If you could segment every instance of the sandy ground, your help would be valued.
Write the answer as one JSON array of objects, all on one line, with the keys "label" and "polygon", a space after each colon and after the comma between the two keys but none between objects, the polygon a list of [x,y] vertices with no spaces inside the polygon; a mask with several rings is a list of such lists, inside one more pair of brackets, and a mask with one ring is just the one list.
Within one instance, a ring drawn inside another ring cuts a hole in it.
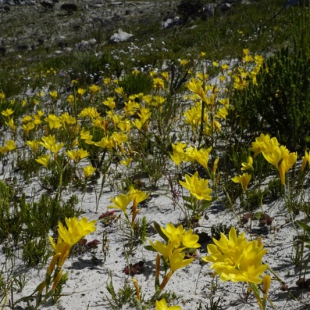
[{"label": "sandy ground", "polygon": [[[128,264],[143,261],[144,265],[143,271],[135,276],[141,288],[142,294],[146,297],[152,296],[154,292],[155,252],[148,251],[143,247],[150,242],[135,247],[133,256],[125,256],[124,249],[128,240],[122,219],[119,219],[106,226],[98,220],[96,232],[86,237],[88,241],[96,239],[102,242],[104,232],[108,240],[108,250],[106,260],[100,244],[93,252],[96,259],[92,258],[92,253],[87,252],[73,256],[66,261],[64,269],[69,272],[69,278],[63,290],[64,294],[56,305],[46,305],[41,309],[79,309],[110,309],[106,296],[110,297],[106,286],[112,279],[116,292],[127,282],[133,287],[130,275],[126,275],[123,271]],[[281,290],[281,284],[273,277],[269,295],[276,309],[310,309],[310,301],[308,293],[298,290],[296,283],[299,273],[292,260],[294,253],[292,245],[294,237],[298,232],[296,225],[291,220],[283,201],[279,200],[262,207],[274,219],[270,227],[258,227],[258,221],[252,221],[252,230],[247,223],[244,228],[240,228],[236,218],[231,211],[226,209],[218,202],[211,206],[206,213],[208,219],[202,219],[195,231],[200,233],[205,231],[210,235],[210,226],[219,224],[236,225],[240,231],[245,230],[248,239],[254,239],[261,235],[265,246],[268,250],[264,260],[288,286],[292,294],[296,294],[300,300],[295,300],[286,292]],[[205,246],[199,249],[199,253],[194,262],[182,269],[175,272],[165,290],[175,292],[179,299],[173,303],[180,305],[184,309],[197,309],[201,301],[203,306],[208,304],[210,297],[219,298],[222,309],[237,309],[242,310],[259,309],[252,295],[245,301],[246,285],[229,282],[224,283],[211,277],[212,273],[208,264],[201,264],[200,258],[206,254]],[[183,217],[179,208],[174,209],[167,184],[163,180],[157,191],[151,192],[148,200],[142,206],[138,217],[146,216],[149,222],[155,221],[164,226],[168,223],[178,224]],[[86,193],[84,197],[76,191],[81,201],[79,205],[84,211],[83,215],[91,220],[98,219],[101,214],[106,211],[111,199],[116,193],[106,188],[96,211],[96,201],[94,193]],[[15,295],[15,299],[31,294],[38,284],[44,280],[46,268],[42,267],[24,270],[27,283],[23,290]],[[161,240],[159,235],[153,232],[149,235],[148,240]],[[15,269],[24,268],[17,259]],[[300,214],[293,220],[302,219],[304,215]],[[122,309],[132,309],[128,305]],[[305,277],[310,276],[308,271]]]}]

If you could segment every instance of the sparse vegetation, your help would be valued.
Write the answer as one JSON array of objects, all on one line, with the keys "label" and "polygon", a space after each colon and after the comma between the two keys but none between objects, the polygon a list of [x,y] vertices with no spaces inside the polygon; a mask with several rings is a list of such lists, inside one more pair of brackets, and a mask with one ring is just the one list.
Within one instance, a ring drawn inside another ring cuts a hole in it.
[{"label": "sparse vegetation", "polygon": [[[117,254],[125,266],[123,273],[129,277],[147,272],[154,277],[154,287],[142,288],[141,279],[124,280],[122,287],[114,287],[114,268],[110,269],[104,300],[115,310],[126,305],[134,309],[168,309],[166,304],[179,302],[182,297],[169,290],[176,272],[195,261],[197,250],[203,243],[209,254],[202,260],[211,263],[222,281],[244,282],[246,302],[254,296],[260,309],[266,309],[268,303],[273,304],[268,295],[270,282],[278,281],[293,296],[284,282],[262,259],[267,253],[263,246],[280,229],[269,205],[280,200],[287,216],[285,224],[295,226],[297,237],[291,246],[291,260],[298,269],[297,289],[309,289],[309,199],[308,195],[310,162],[309,91],[310,12],[306,6],[285,8],[282,0],[259,0],[247,4],[237,1],[229,11],[225,11],[214,1],[183,1],[155,4],[154,19],[143,11],[146,4],[142,3],[139,12],[114,15],[115,25],[122,25],[135,36],[116,45],[109,42],[110,28],[96,36],[101,40],[91,40],[98,26],[94,24],[92,31],[79,24],[74,37],[56,43],[54,38],[48,44],[43,40],[31,49],[7,50],[0,57],[0,244],[3,256],[0,272],[0,306],[13,309],[26,302],[28,309],[36,309],[67,297],[62,292],[68,279],[64,264],[71,251],[73,257],[85,255],[93,265],[105,265],[111,252],[119,249],[110,246],[110,239],[117,239],[122,250]],[[59,4],[55,2],[41,2],[45,15],[65,25],[82,11],[75,3]],[[165,223],[166,228],[147,216],[154,203],[156,197],[167,199],[166,210],[180,212],[174,223]],[[222,283],[212,275],[210,285],[210,301],[206,304],[200,297],[197,309],[220,309],[225,301],[214,296]],[[28,279],[22,267],[47,270],[31,295],[22,295]],[[208,213],[211,207],[226,210],[238,224],[208,225]],[[184,22],[162,29],[163,13],[168,8]],[[101,238],[88,241],[83,237],[95,230],[95,221]],[[150,261],[133,263],[140,254],[138,250],[147,252]],[[12,19],[12,24],[5,27],[5,36],[11,36],[18,20]],[[85,210],[98,220],[77,219]],[[204,5],[213,5],[214,13],[206,18]],[[210,233],[211,239],[201,240],[197,230]],[[266,234],[271,237],[262,241],[261,236]],[[59,16],[55,15],[59,10],[67,12]],[[302,298],[294,297],[298,303],[303,303]],[[29,58],[29,62],[22,62],[20,58]],[[232,243],[233,251],[225,251]],[[126,0],[120,6],[126,10]],[[215,261],[223,259],[220,267]],[[85,207],[87,199],[93,202]]]}]

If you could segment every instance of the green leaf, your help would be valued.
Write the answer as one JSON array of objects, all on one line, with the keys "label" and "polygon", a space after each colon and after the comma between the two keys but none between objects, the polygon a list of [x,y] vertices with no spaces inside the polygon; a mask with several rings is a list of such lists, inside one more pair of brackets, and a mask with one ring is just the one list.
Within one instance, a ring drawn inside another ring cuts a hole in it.
[{"label": "green leaf", "polygon": [[146,250],[156,252],[156,251],[151,245],[147,245],[143,247],[146,249]]},{"label": "green leaf", "polygon": [[297,224],[309,234],[310,234],[310,226],[301,221],[296,221]]},{"label": "green leaf", "polygon": [[162,232],[161,227],[158,223],[154,221],[154,227],[160,236],[167,242],[168,242],[168,237]]}]

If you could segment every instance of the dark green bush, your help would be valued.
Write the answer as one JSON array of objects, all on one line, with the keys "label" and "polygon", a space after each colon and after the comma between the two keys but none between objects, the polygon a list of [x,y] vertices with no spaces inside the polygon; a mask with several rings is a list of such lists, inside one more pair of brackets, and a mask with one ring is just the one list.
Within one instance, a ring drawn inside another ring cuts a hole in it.
[{"label": "dark green bush", "polygon": [[247,89],[240,91],[235,91],[232,100],[235,109],[232,113],[231,121],[236,116],[238,116],[238,128],[243,135],[243,137],[256,134],[263,131],[268,133],[272,136],[276,136],[281,144],[286,145],[291,151],[307,147],[310,131],[310,59],[300,50],[294,53],[290,54],[288,49],[284,48],[277,52],[275,56],[269,58],[263,66],[257,76],[257,86],[250,81]]},{"label": "dark green bush", "polygon": [[137,94],[142,93],[146,94],[150,92],[152,89],[153,85],[153,81],[151,77],[148,74],[139,72],[140,73],[131,73],[127,75],[119,82],[119,86],[123,87],[125,93],[129,95]]},{"label": "dark green bush", "polygon": [[185,21],[187,21],[191,16],[191,18],[195,18],[201,15],[203,7],[203,6],[205,3],[205,1],[201,0],[182,0],[180,4],[177,7],[177,13],[182,16],[180,17]]}]

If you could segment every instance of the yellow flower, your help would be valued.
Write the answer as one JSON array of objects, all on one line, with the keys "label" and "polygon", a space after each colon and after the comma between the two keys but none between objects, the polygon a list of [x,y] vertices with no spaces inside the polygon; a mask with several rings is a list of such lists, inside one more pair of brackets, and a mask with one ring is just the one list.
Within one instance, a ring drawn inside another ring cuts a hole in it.
[{"label": "yellow flower", "polygon": [[89,91],[90,89],[91,94],[93,94],[100,91],[100,87],[96,85],[92,84],[94,85],[89,86]]},{"label": "yellow flower", "polygon": [[50,93],[49,91],[50,96],[54,99],[56,99],[58,95],[57,91],[51,91]]},{"label": "yellow flower", "polygon": [[86,140],[91,141],[93,137],[90,133],[90,131],[85,131],[85,130],[83,127],[80,133],[80,137],[82,140]]},{"label": "yellow flower", "polygon": [[67,101],[71,104],[73,104],[75,100],[75,98],[72,94],[67,97]]},{"label": "yellow flower", "polygon": [[35,160],[39,163],[46,167],[47,167],[48,163],[50,159],[50,155],[49,154],[47,155],[42,155],[40,156],[36,159]]},{"label": "yellow flower", "polygon": [[246,62],[253,62],[254,60],[252,56],[250,55],[245,55],[245,57],[243,57],[243,61]]},{"label": "yellow flower", "polygon": [[227,114],[228,116],[228,112],[226,108],[227,107],[222,107],[218,109],[215,116],[217,117],[215,118],[226,119]]},{"label": "yellow flower", "polygon": [[163,79],[159,78],[154,78],[153,81],[153,87],[158,90],[161,89],[165,89],[165,84]]},{"label": "yellow flower", "polygon": [[185,231],[182,224],[177,227],[170,223],[168,223],[165,229],[161,226],[161,231],[165,234],[174,248],[178,248],[183,247],[191,249],[200,247],[200,244],[197,243],[200,237],[196,234],[194,234],[192,228],[187,231]]},{"label": "yellow flower", "polygon": [[83,168],[84,176],[86,178],[87,178],[93,174],[96,170],[96,168],[91,165],[88,166]]},{"label": "yellow flower", "polygon": [[108,206],[108,210],[110,208],[114,208],[118,209],[122,211],[126,214],[127,214],[127,207],[132,200],[130,196],[129,195],[121,194],[114,198],[110,198],[111,200],[114,204]]},{"label": "yellow flower", "polygon": [[194,195],[197,199],[202,200],[206,200],[210,201],[213,199],[210,195],[212,191],[212,189],[208,188],[208,180],[204,179],[198,179],[198,171],[196,171],[194,175],[191,178],[190,176],[186,174],[185,177],[185,182],[181,181],[178,182],[184,187],[188,189],[192,195]]},{"label": "yellow flower", "polygon": [[111,78],[105,78],[104,80],[104,84],[108,85],[109,84],[111,83]]},{"label": "yellow flower", "polygon": [[39,104],[39,100],[38,100],[34,98],[33,101],[34,104],[37,105]]},{"label": "yellow flower", "polygon": [[302,158],[302,162],[301,171],[305,171],[304,170],[308,162],[308,166],[310,166],[310,151],[306,152],[308,151],[305,151],[305,155]]},{"label": "yellow flower", "polygon": [[59,120],[59,117],[54,114],[50,114],[43,120],[49,124],[49,128],[52,129],[56,129],[61,127],[62,126]]},{"label": "yellow flower", "polygon": [[66,112],[62,114],[58,117],[59,121],[63,124],[61,125],[65,126],[65,124],[71,125],[76,124],[76,119],[67,112]]},{"label": "yellow flower", "polygon": [[134,69],[131,73],[134,75],[137,75],[141,72],[137,69]]},{"label": "yellow flower", "polygon": [[27,115],[23,117],[22,120],[23,123],[32,121],[32,116],[31,115]]},{"label": "yellow flower", "polygon": [[169,252],[170,254],[174,249],[175,248],[173,244],[173,243],[164,244],[164,243],[157,241],[156,241],[155,245],[151,240],[150,243],[154,250],[162,255],[165,260],[168,260],[169,256]]},{"label": "yellow flower", "polygon": [[80,96],[83,96],[85,94],[86,90],[82,88],[78,88],[78,90],[77,91]]},{"label": "yellow flower", "polygon": [[179,248],[181,245],[182,241],[182,237],[185,232],[185,230],[183,227],[183,225],[180,225],[177,227],[170,223],[168,223],[165,230],[162,226],[161,228],[161,231],[166,235],[169,240],[169,242],[172,246],[173,244],[173,248]]},{"label": "yellow flower", "polygon": [[255,139],[255,142],[252,142],[252,146],[250,149],[250,151],[254,152],[254,157],[255,157],[260,153],[264,151],[271,152],[277,147],[279,146],[279,143],[275,137],[271,138],[270,137],[267,133],[267,135],[264,135],[262,132],[261,135]]},{"label": "yellow flower", "polygon": [[8,151],[10,151],[16,149],[16,146],[14,140],[9,140],[5,142],[5,144],[8,149]]},{"label": "yellow flower", "polygon": [[166,72],[162,72],[161,75],[167,82],[169,78],[169,73],[165,71]]},{"label": "yellow flower", "polygon": [[[73,242],[73,245],[75,242],[73,241],[77,240],[79,241],[80,239],[93,232],[96,230],[96,220],[89,221],[85,216],[79,220],[75,217],[69,218],[65,218],[65,221],[67,225],[67,230],[64,226],[60,227],[61,223],[59,221],[59,225],[58,232],[59,234],[63,240],[67,242],[69,240]],[[66,240],[68,237],[67,241]]]},{"label": "yellow flower", "polygon": [[73,161],[77,163],[82,159],[88,156],[89,156],[89,152],[83,149],[79,149],[75,150],[69,150],[65,152],[67,156],[73,160]]},{"label": "yellow flower", "polygon": [[119,162],[121,163],[121,164],[127,167],[129,166],[132,161],[132,158],[129,158],[129,157]]},{"label": "yellow flower", "polygon": [[51,150],[51,149],[56,143],[56,139],[54,135],[51,135],[47,136],[43,136],[42,139],[43,142],[40,142],[41,145],[47,149]]},{"label": "yellow flower", "polygon": [[1,92],[0,90],[0,97],[1,101],[3,99],[5,99],[5,95],[2,90]]},{"label": "yellow flower", "polygon": [[182,60],[179,60],[181,66],[184,66],[188,64],[189,62],[189,60],[184,59],[180,59]]},{"label": "yellow flower", "polygon": [[35,153],[37,152],[40,144],[41,143],[37,140],[29,141],[30,140],[26,141],[26,144],[31,147],[32,151]]},{"label": "yellow flower", "polygon": [[194,259],[195,258],[188,259],[184,259],[185,255],[185,252],[181,252],[180,250],[182,249],[178,249],[171,252],[169,254],[168,259],[170,264],[170,268],[172,272],[174,272],[178,269],[180,269],[186,266],[191,263]]},{"label": "yellow flower", "polygon": [[253,165],[253,160],[252,156],[249,156],[247,162],[243,162],[242,165],[241,171],[242,169],[242,171],[246,171],[247,170],[252,171],[254,170]]},{"label": "yellow flower", "polygon": [[187,85],[187,88],[195,94],[199,96],[201,100],[202,100],[207,103],[207,96],[205,91],[202,86],[202,81],[197,79],[193,79],[193,77]]},{"label": "yellow flower", "polygon": [[61,222],[58,223],[58,235],[59,233],[58,239],[56,244],[52,237],[49,237],[52,246],[54,250],[55,254],[61,253],[57,266],[61,267],[68,256],[71,248],[77,242],[88,234],[94,232],[96,229],[95,224],[97,220],[90,221],[84,216],[80,221],[75,217],[73,218],[65,218],[65,223],[66,221],[67,228],[63,226]]},{"label": "yellow flower", "polygon": [[11,109],[9,108],[7,109],[2,111],[1,114],[6,117],[8,117],[14,113],[15,112]]},{"label": "yellow flower", "polygon": [[280,161],[283,157],[282,152],[280,147],[275,147],[271,152],[265,151],[262,152],[263,155],[266,160],[271,164],[277,168]]},{"label": "yellow flower", "polygon": [[89,221],[86,217],[84,217],[80,220],[79,220],[75,217],[71,218],[65,218],[65,220],[67,228],[64,227],[60,221],[59,224],[58,232],[60,236],[63,240],[69,244],[73,245],[82,238],[88,234],[92,233],[96,230],[95,223],[96,225],[96,220]]},{"label": "yellow flower", "polygon": [[103,100],[103,104],[110,108],[111,110],[114,109],[116,104],[114,100],[116,99],[113,97],[108,97],[104,102]]},{"label": "yellow flower", "polygon": [[50,235],[49,238],[49,239],[53,249],[55,253],[56,254],[60,253],[61,254],[58,261],[57,266],[59,267],[63,266],[63,265],[69,254],[72,246],[63,241],[61,237],[58,237],[57,242],[56,244],[54,240]]},{"label": "yellow flower", "polygon": [[147,199],[149,196],[150,195],[140,190],[136,189],[135,189],[132,187],[130,187],[128,195],[128,198],[129,196],[131,200],[136,202],[136,204],[138,204],[143,201]]},{"label": "yellow flower", "polygon": [[16,126],[13,118],[10,118],[8,122],[6,122],[4,123],[8,126],[14,131],[16,130]]},{"label": "yellow flower", "polygon": [[222,281],[245,282],[257,284],[261,283],[264,280],[259,276],[269,267],[262,263],[262,259],[268,250],[264,250],[262,244],[256,240],[251,241],[247,241],[244,232],[238,236],[234,227],[232,227],[229,233],[228,239],[222,232],[220,240],[213,239],[214,244],[209,244],[207,248],[209,255],[202,258],[204,261],[212,263],[211,268],[215,270],[216,274],[219,274]]},{"label": "yellow flower", "polygon": [[297,153],[295,152],[293,153],[285,154],[279,166],[279,173],[282,186],[283,185],[285,185],[285,176],[289,169],[296,163],[297,157]]},{"label": "yellow flower", "polygon": [[254,58],[255,59],[255,63],[259,66],[261,66],[262,65],[264,61],[264,57],[260,55],[255,55]]},{"label": "yellow flower", "polygon": [[64,145],[64,143],[60,143],[58,144],[57,145],[55,136],[50,135],[48,136],[43,136],[42,139],[43,142],[40,142],[40,143],[42,146],[56,154],[57,154]]},{"label": "yellow flower", "polygon": [[114,89],[115,93],[122,95],[124,92],[123,88],[121,87],[117,87]]},{"label": "yellow flower", "polygon": [[[189,124],[192,128],[196,129],[201,123],[202,106],[201,102],[196,102],[195,105],[186,111],[184,112],[185,122],[185,123]],[[208,117],[206,112],[205,111],[203,118],[203,120],[206,124],[208,121]]]},{"label": "yellow flower", "polygon": [[182,245],[187,248],[192,249],[201,247],[200,246],[199,242],[198,244],[199,237],[197,234],[193,233],[193,231],[194,230],[190,229],[186,231],[185,231],[182,236]]},{"label": "yellow flower", "polygon": [[170,306],[170,308],[167,304],[165,299],[164,298],[160,300],[161,301],[156,300],[156,310],[181,310],[183,309],[179,306]]},{"label": "yellow flower", "polygon": [[100,116],[100,115],[96,108],[94,107],[87,107],[82,110],[78,116],[81,117],[85,117],[96,118]]},{"label": "yellow flower", "polygon": [[240,183],[243,189],[246,190],[248,189],[248,185],[252,177],[251,174],[245,173],[241,174],[243,175],[236,176],[232,178],[232,181],[236,183]]},{"label": "yellow flower", "polygon": [[193,159],[203,166],[206,170],[208,163],[209,159],[209,155],[212,149],[212,147],[207,148],[209,149],[202,148],[198,150],[196,149],[193,150]]}]

